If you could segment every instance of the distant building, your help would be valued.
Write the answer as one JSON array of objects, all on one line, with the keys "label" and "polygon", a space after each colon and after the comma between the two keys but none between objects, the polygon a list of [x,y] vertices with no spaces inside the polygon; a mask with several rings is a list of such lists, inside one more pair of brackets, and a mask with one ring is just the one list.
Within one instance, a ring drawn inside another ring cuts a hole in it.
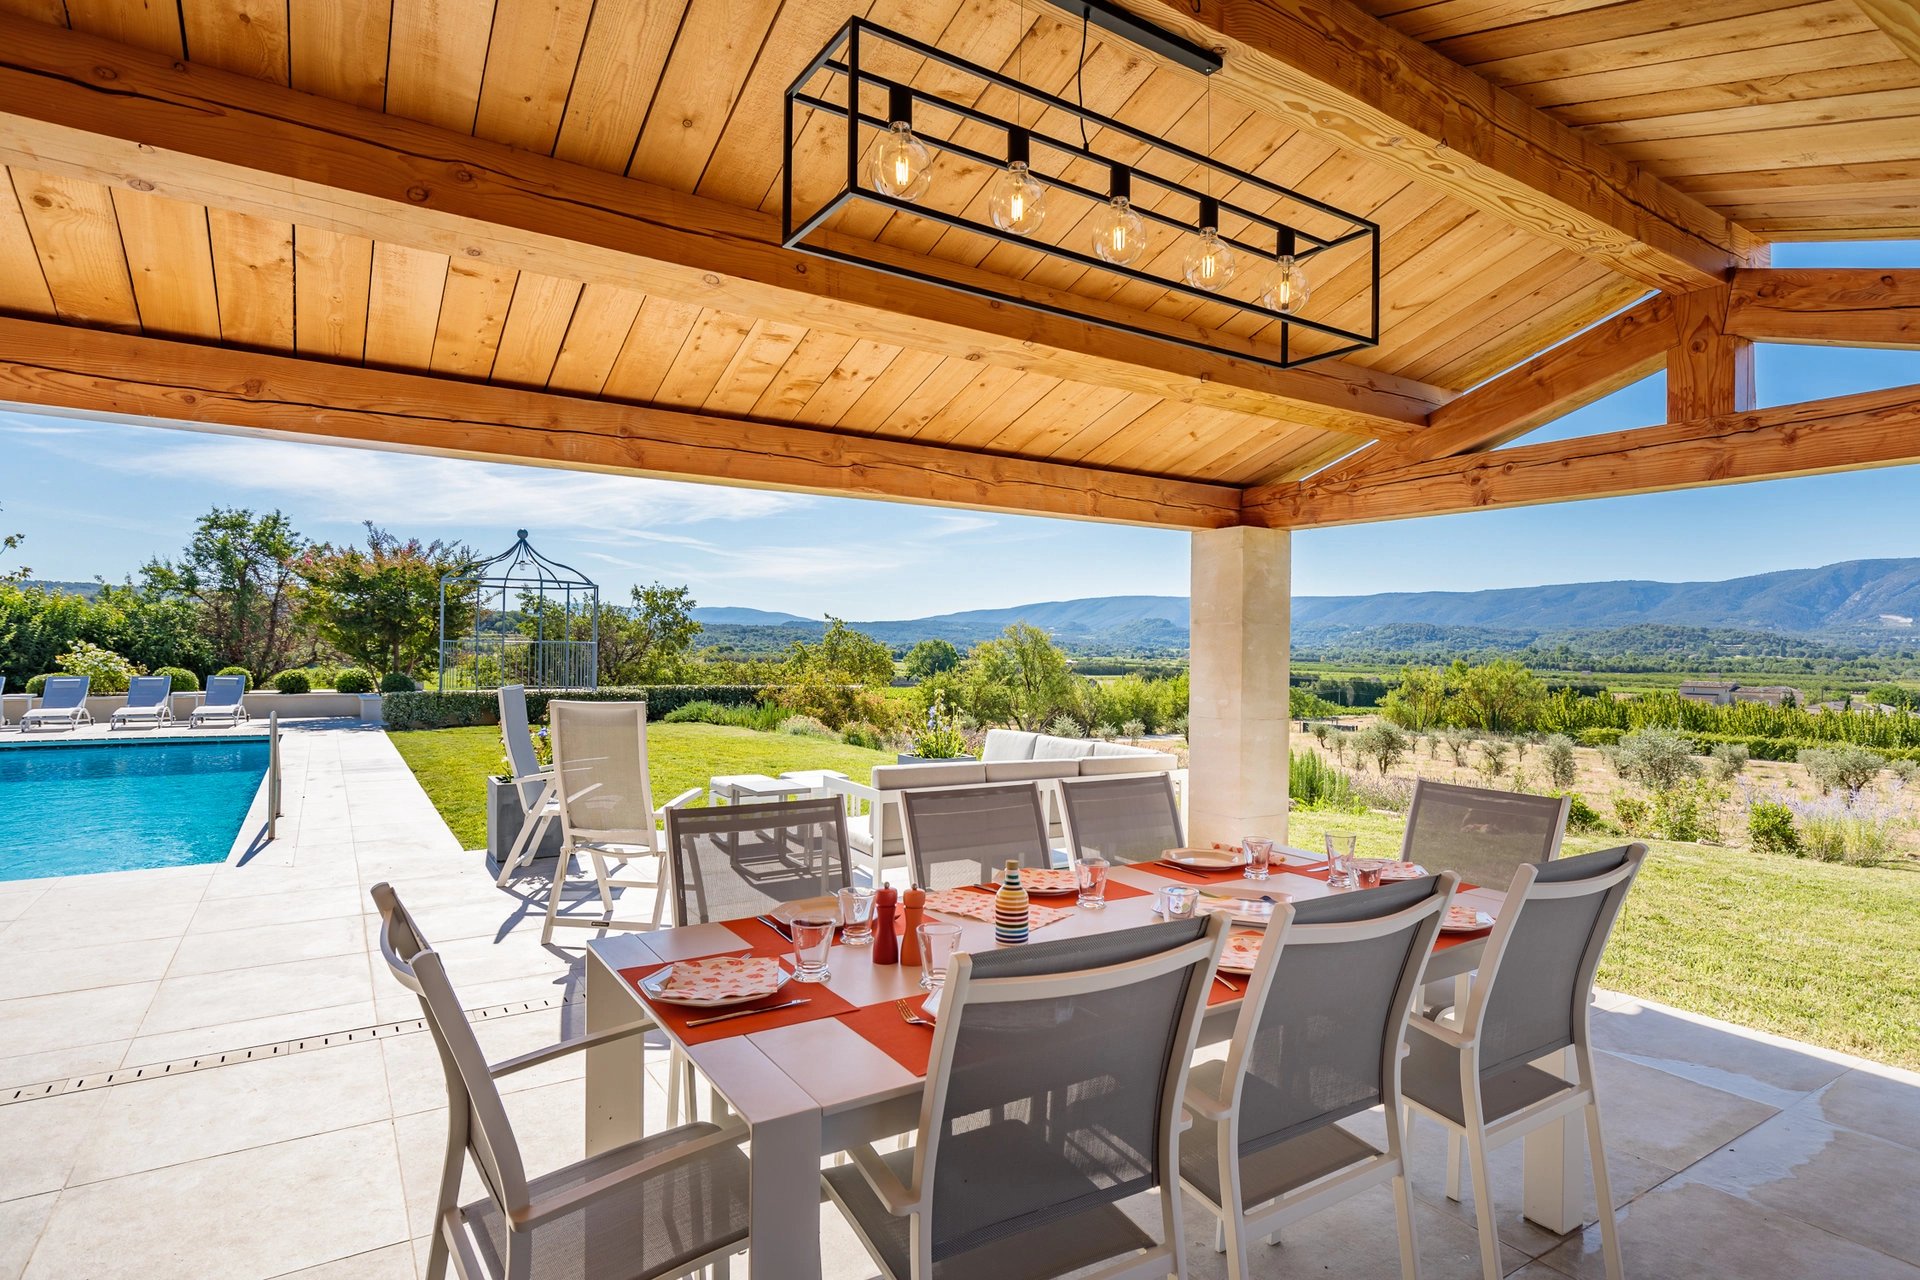
[{"label": "distant building", "polygon": [[1734,682],[1704,681],[1684,681],[1678,687],[1678,694],[1683,699],[1716,706],[1725,706],[1743,702],[1760,703],[1775,707],[1796,705],[1799,700],[1799,691],[1789,686],[1744,686]]},{"label": "distant building", "polygon": [[1678,686],[1678,694],[1683,699],[1718,706],[1730,705],[1734,700],[1734,694],[1738,686],[1731,682],[1685,681]]}]

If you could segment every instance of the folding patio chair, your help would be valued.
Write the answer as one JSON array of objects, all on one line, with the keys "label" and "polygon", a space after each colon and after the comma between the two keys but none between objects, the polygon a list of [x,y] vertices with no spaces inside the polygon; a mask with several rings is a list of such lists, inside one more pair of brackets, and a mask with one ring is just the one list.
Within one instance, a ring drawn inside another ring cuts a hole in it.
[{"label": "folding patio chair", "polygon": [[110,730],[125,724],[150,723],[155,727],[172,722],[171,699],[172,676],[167,675],[133,677],[130,682],[126,705],[111,712]]},{"label": "folding patio chair", "polygon": [[[1225,943],[1226,921],[1213,916],[953,958],[934,1035],[914,1147],[884,1156],[865,1143],[849,1148],[852,1164],[824,1171],[827,1189],[889,1280],[1041,1280],[1100,1263],[1097,1280],[1157,1280],[1186,1274],[1179,1180],[1180,1102],[1213,968]],[[1141,1193],[1156,1194],[1162,1235],[1156,1242],[1117,1203]]]},{"label": "folding patio chair", "polygon": [[558,802],[551,768],[540,765],[532,742],[524,685],[503,685],[497,692],[501,733],[523,815],[519,833],[504,859],[496,883],[505,888],[511,874],[522,862],[531,863],[553,821],[558,817]]},{"label": "folding patio chair", "polygon": [[835,894],[850,882],[850,860],[843,804],[834,797],[666,811],[675,925],[757,916],[785,904]]},{"label": "folding patio chair", "polygon": [[[1196,1120],[1181,1145],[1181,1179],[1219,1219],[1215,1245],[1226,1252],[1230,1280],[1249,1277],[1249,1242],[1388,1181],[1393,1186],[1403,1278],[1416,1280],[1417,1258],[1401,1108],[1401,1048],[1413,999],[1456,879],[1449,874],[1279,907],[1248,983],[1227,1057],[1194,1068],[1185,1103]],[[1384,1151],[1339,1126],[1338,1121],[1383,1106],[1387,1131]]]},{"label": "folding patio chair", "polygon": [[45,682],[39,707],[27,711],[22,718],[20,728],[23,733],[44,724],[65,726],[70,729],[95,722],[85,706],[91,677],[79,676],[49,676]]},{"label": "folding patio chair", "polygon": [[1170,773],[1151,772],[1062,780],[1057,784],[1061,795],[1069,845],[1078,857],[1097,855],[1114,864],[1152,861],[1185,843],[1177,796]]},{"label": "folding patio chair", "polygon": [[[380,949],[394,978],[417,996],[441,1060],[448,1094],[448,1135],[436,1200],[426,1280],[443,1280],[450,1262],[462,1280],[641,1280],[686,1274],[709,1264],[725,1265],[748,1244],[749,1162],[740,1147],[747,1131],[704,1123],[681,1125],[544,1174],[530,1177],[496,1082],[502,1077],[650,1029],[648,1020],[568,1040],[494,1064],[488,1063],[437,953],[431,949],[390,884],[379,883],[371,891],[382,918]],[[463,1173],[470,1158],[479,1174],[484,1196],[466,1205],[458,1203]]]},{"label": "folding patio chair", "polygon": [[[1459,1200],[1459,1146],[1464,1138],[1473,1188],[1483,1270],[1486,1280],[1500,1280],[1501,1265],[1487,1161],[1488,1152],[1542,1126],[1584,1110],[1607,1280],[1621,1280],[1622,1268],[1593,1071],[1589,1026],[1593,979],[1617,914],[1648,852],[1645,844],[1635,843],[1605,851],[1519,867],[1507,888],[1506,902],[1487,942],[1468,997],[1451,1026],[1419,1015],[1410,1020],[1402,1079],[1405,1098],[1414,1112],[1431,1116],[1448,1128],[1449,1141],[1448,1197]],[[1577,1079],[1572,1081],[1528,1064],[1553,1052],[1572,1048]]]}]

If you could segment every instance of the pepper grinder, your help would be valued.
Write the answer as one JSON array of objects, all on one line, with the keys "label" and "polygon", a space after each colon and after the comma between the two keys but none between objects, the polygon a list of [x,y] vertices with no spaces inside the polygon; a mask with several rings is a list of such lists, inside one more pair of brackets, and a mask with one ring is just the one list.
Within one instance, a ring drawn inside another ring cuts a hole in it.
[{"label": "pepper grinder", "polygon": [[903,915],[903,925],[900,941],[900,963],[904,966],[919,967],[924,963],[917,929],[924,920],[926,892],[918,887],[910,887],[902,893]]},{"label": "pepper grinder", "polygon": [[871,950],[873,963],[877,965],[893,965],[900,963],[897,911],[898,891],[890,887],[882,887],[875,895],[874,941]]}]

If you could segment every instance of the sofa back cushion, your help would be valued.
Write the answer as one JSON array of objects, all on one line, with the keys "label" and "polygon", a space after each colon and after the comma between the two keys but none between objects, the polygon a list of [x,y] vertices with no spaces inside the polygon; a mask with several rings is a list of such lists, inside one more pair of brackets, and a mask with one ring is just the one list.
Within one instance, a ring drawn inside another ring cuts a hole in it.
[{"label": "sofa back cushion", "polygon": [[[986,764],[975,762],[928,763],[876,766],[872,773],[872,786],[879,791],[896,791],[906,789],[984,784],[988,780]],[[903,853],[905,848],[899,809],[896,804],[875,805],[879,811],[880,825],[878,839],[883,856]]]},{"label": "sofa back cushion", "polygon": [[997,761],[990,760],[985,763],[986,781],[990,783],[1040,780],[1078,776],[1080,762],[1073,760],[1031,760]]},{"label": "sofa back cushion", "polygon": [[1033,758],[1036,733],[1009,729],[995,728],[987,731],[982,759],[990,763],[1005,761],[1026,761]]},{"label": "sofa back cushion", "polygon": [[1093,749],[1097,744],[1089,740],[1065,738],[1042,734],[1036,737],[1032,758],[1036,760],[1077,760],[1093,754]]},{"label": "sofa back cushion", "polygon": [[1163,772],[1178,769],[1178,759],[1171,754],[1139,749],[1124,754],[1092,756],[1079,761],[1079,775],[1083,777],[1142,772]]},{"label": "sofa back cushion", "polygon": [[1135,756],[1155,754],[1151,749],[1123,743],[1101,741],[1093,744],[1092,756],[1101,757]]}]

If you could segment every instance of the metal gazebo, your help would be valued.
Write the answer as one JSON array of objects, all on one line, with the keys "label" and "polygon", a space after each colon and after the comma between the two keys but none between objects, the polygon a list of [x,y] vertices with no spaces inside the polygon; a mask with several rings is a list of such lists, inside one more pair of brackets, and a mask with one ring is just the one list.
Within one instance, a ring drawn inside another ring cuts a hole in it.
[{"label": "metal gazebo", "polygon": [[[450,673],[458,686],[485,689],[514,684],[551,689],[591,689],[597,687],[599,588],[579,571],[541,555],[529,543],[527,530],[519,529],[515,544],[503,553],[443,575],[440,581],[439,689],[446,690]],[[446,626],[450,593],[454,599],[471,596],[472,620],[466,633],[450,637]]]}]

